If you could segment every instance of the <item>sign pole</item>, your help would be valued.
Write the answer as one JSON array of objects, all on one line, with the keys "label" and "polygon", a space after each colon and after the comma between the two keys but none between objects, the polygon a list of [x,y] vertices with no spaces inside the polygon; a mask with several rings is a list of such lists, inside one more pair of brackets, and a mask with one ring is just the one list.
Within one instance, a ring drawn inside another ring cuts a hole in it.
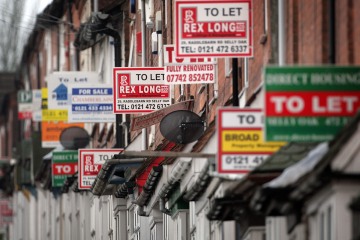
[{"label": "sign pole", "polygon": [[[124,133],[125,134],[122,125],[123,119],[122,114],[116,114],[116,148],[124,148],[126,143],[124,141],[125,137]],[[114,38],[114,47],[115,57],[114,55],[115,61],[115,67],[121,67],[121,39],[119,33],[118,35],[117,33],[118,37]],[[125,120],[126,122],[126,118],[125,116]]]},{"label": "sign pole", "polygon": [[236,58],[232,58],[232,73],[233,97],[233,106],[239,106],[239,101],[238,94],[239,96],[238,85],[238,59]]}]

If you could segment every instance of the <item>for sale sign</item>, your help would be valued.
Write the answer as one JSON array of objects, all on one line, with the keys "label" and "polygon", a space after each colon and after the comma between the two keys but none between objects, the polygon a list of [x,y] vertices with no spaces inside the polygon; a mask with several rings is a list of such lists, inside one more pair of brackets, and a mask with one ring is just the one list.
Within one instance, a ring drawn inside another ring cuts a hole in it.
[{"label": "for sale sign", "polygon": [[164,45],[164,55],[165,77],[165,82],[168,84],[193,84],[214,83],[216,79],[216,66],[214,58],[180,58],[176,57],[174,45]]},{"label": "for sale sign", "polygon": [[79,159],[79,170],[78,183],[79,189],[90,189],[97,176],[98,172],[100,171],[102,166],[106,160],[113,159],[115,154],[121,153],[124,149],[78,149]]},{"label": "for sale sign", "polygon": [[154,67],[142,68],[138,68],[113,68],[113,75],[114,113],[143,113],[150,112],[161,109],[170,105],[171,101],[170,94],[170,86],[165,83],[164,72],[164,68]]},{"label": "for sale sign", "polygon": [[217,168],[219,173],[231,173],[246,174],[260,164],[270,155],[276,151],[286,143],[282,142],[265,142],[263,138],[263,111],[259,109],[221,108],[218,111],[218,118],[217,122],[218,128],[218,141],[219,147]]},{"label": "for sale sign", "polygon": [[249,57],[253,55],[252,24],[252,0],[223,0],[225,1],[205,0],[192,1],[184,0],[176,0],[176,52],[179,57],[233,57]]},{"label": "for sale sign", "polygon": [[111,85],[99,84],[70,84],[69,87],[70,97],[71,103],[68,110],[68,122],[115,122],[115,116],[113,113],[113,90]]},{"label": "for sale sign", "polygon": [[347,67],[336,66],[299,67],[266,67],[265,72],[265,91],[266,139],[269,141],[326,141],[331,140],[334,136],[346,123],[350,117],[354,116],[360,108],[360,67],[345,66]]},{"label": "for sale sign", "polygon": [[59,152],[53,152],[52,159],[52,187],[61,187],[63,186],[65,181],[68,176],[72,176],[74,174],[78,171],[78,152],[76,151],[61,151]]}]

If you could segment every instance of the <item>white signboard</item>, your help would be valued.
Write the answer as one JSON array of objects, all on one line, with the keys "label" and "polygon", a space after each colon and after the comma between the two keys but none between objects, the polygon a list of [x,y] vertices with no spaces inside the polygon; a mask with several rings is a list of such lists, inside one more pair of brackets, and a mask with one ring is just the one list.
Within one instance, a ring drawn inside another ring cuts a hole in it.
[{"label": "white signboard", "polygon": [[69,87],[70,98],[71,104],[69,105],[68,116],[68,122],[115,122],[115,116],[116,116],[113,112],[113,90],[111,85],[99,84],[70,84]]},{"label": "white signboard", "polygon": [[37,90],[32,90],[33,92],[33,103],[32,101],[33,107],[32,120],[35,122],[41,122],[42,118],[42,94],[41,89],[35,89]]},{"label": "white signboard", "polygon": [[113,156],[122,152],[124,149],[79,149],[78,152],[79,159],[78,164],[79,164],[78,168],[79,170],[78,183],[79,189],[90,189],[93,183],[106,160],[113,159]]},{"label": "white signboard", "polygon": [[17,99],[18,101],[18,119],[32,119],[35,121],[41,121],[41,90],[19,90]]},{"label": "white signboard", "polygon": [[264,112],[260,109],[254,109],[246,108],[242,109],[238,108],[218,108],[217,118],[218,140],[219,146],[217,156],[217,167],[218,173],[225,174],[233,173],[242,174],[246,174],[267,159],[267,157],[276,151],[286,143],[282,142],[265,142],[263,139],[263,124]]},{"label": "white signboard", "polygon": [[70,84],[94,84],[99,83],[100,76],[95,72],[87,72],[71,71],[66,72],[54,72],[47,76],[48,94],[48,109],[68,109],[69,102],[69,93],[68,89]]},{"label": "white signboard", "polygon": [[123,68],[114,68],[113,72],[114,106],[114,113],[143,113],[150,112],[161,109],[170,105],[171,104],[170,91],[170,85],[165,84],[164,73],[164,67],[130,68]]},{"label": "white signboard", "polygon": [[253,56],[252,21],[252,0],[225,0],[221,1],[215,0],[199,0],[195,1],[183,0],[176,0],[176,17],[176,32],[175,36],[176,40],[176,52],[179,57],[249,57]]},{"label": "white signboard", "polygon": [[165,82],[168,84],[195,84],[210,83],[214,83],[216,79],[216,67],[214,58],[177,58],[175,53],[175,49],[174,45],[164,45],[164,55],[165,77]]}]

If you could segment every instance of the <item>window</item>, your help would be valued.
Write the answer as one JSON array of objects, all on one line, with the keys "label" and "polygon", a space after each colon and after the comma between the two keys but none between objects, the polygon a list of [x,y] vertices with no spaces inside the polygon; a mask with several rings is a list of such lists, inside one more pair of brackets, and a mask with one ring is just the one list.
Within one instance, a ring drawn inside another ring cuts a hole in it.
[{"label": "window", "polygon": [[224,62],[225,66],[224,67],[225,77],[230,77],[230,76],[232,69],[232,65],[231,58],[225,58]]},{"label": "window", "polygon": [[151,229],[150,240],[156,240],[156,226],[155,226]]},{"label": "window", "polygon": [[120,231],[119,217],[118,213],[115,217],[115,235],[116,239],[120,239],[120,234],[119,229]]},{"label": "window", "polygon": [[140,221],[138,212],[139,212],[137,205],[136,208],[135,207],[133,214],[134,212],[134,218],[133,218],[134,220],[133,225],[134,223],[133,228],[135,233],[140,227]]},{"label": "window", "polygon": [[332,209],[330,205],[327,210],[327,239],[330,240],[332,239],[332,231],[331,233],[332,225]]},{"label": "window", "polygon": [[166,214],[163,214],[163,239],[165,240],[169,240],[169,228],[168,230],[169,226],[168,217]]},{"label": "window", "polygon": [[133,240],[134,239],[140,240],[140,217],[138,213],[139,211],[138,206],[137,206],[130,212],[134,213],[132,214],[133,218],[132,227],[132,232],[130,232],[130,236],[133,236]]},{"label": "window", "polygon": [[352,212],[352,235],[353,239],[360,239],[360,227],[359,229],[360,223],[360,211],[358,210],[353,209]]},{"label": "window", "polygon": [[196,228],[196,217],[195,202],[193,201],[192,200],[189,204],[189,211],[190,215],[189,219],[190,225],[190,231],[193,232]]},{"label": "window", "polygon": [[130,208],[127,212],[127,227],[128,237],[130,238],[134,232],[134,208]]},{"label": "window", "polygon": [[320,230],[319,235],[320,233],[319,239],[322,240],[332,240],[332,216],[332,206],[329,206],[322,211],[321,211],[319,216],[320,226]]},{"label": "window", "polygon": [[324,224],[325,220],[324,220],[325,218],[324,213],[321,213],[320,216],[320,240],[325,240],[325,228]]}]

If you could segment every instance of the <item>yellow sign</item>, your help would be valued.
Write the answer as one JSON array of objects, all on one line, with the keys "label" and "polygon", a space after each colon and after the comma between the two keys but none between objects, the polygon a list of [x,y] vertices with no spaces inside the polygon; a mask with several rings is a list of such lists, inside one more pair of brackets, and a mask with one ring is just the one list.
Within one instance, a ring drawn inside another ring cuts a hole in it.
[{"label": "yellow sign", "polygon": [[68,121],[68,110],[64,110],[58,109],[59,110],[51,109],[43,109],[42,112],[42,121]]},{"label": "yellow sign", "polygon": [[41,89],[42,93],[42,121],[68,121],[68,110],[66,109],[48,109],[48,90],[47,88],[43,88]]},{"label": "yellow sign", "polygon": [[283,142],[265,142],[263,138],[263,130],[223,130],[221,133],[221,137],[222,151],[225,152],[261,153],[272,153],[277,151],[281,147],[286,144]]}]

